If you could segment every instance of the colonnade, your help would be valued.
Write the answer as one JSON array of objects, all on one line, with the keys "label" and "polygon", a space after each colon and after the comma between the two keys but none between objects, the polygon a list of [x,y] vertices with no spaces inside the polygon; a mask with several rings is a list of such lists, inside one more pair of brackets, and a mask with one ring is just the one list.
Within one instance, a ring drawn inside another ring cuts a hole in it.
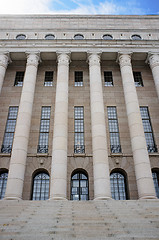
[{"label": "colonnade", "polygon": [[[5,199],[22,199],[23,186],[26,164],[28,143],[30,130],[35,87],[38,65],[40,58],[39,53],[27,53],[27,61],[17,120],[13,144],[8,177]],[[133,75],[131,63],[131,53],[119,53],[118,58],[121,71],[127,115],[131,141],[135,170],[139,199],[151,199],[156,198],[156,196],[151,171],[150,162],[148,153],[146,143],[139,106]],[[109,169],[105,120],[103,97],[100,60],[100,54],[96,53],[89,53],[88,57],[90,84],[91,125],[92,133],[93,170],[94,172],[94,199],[111,199],[110,186]],[[67,199],[67,150],[68,128],[68,93],[69,71],[70,53],[60,52],[57,56],[58,68],[57,77],[54,124],[52,154],[52,167],[51,176],[50,199]],[[158,96],[159,98],[159,54],[149,54],[148,59],[152,72]],[[9,60],[9,55],[5,53],[0,53],[0,93],[3,83],[5,74]]]}]

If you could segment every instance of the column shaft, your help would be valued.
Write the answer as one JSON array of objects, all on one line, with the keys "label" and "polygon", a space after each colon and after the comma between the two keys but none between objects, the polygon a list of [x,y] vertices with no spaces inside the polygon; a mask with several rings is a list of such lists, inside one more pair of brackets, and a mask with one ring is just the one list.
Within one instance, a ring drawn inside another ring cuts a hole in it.
[{"label": "column shaft", "polygon": [[5,75],[7,66],[8,66],[8,63],[9,59],[8,54],[1,53],[0,56],[0,93],[1,95],[1,91]]},{"label": "column shaft", "polygon": [[148,59],[152,72],[153,77],[157,93],[158,99],[159,97],[159,54],[149,54]]},{"label": "column shaft", "polygon": [[132,149],[134,161],[135,170],[138,192],[139,198],[141,199],[143,198],[148,199],[155,198],[155,191],[152,176],[149,158],[144,132],[141,116],[139,106],[138,99],[135,86],[134,81],[131,63],[131,55],[127,54],[123,54],[119,55],[119,60],[122,78],[124,93],[125,100],[127,113],[129,129],[130,133]]},{"label": "column shaft", "polygon": [[52,164],[51,179],[50,198],[55,200],[60,199],[66,199],[67,193],[67,146],[68,124],[68,91],[69,69],[69,59],[70,61],[69,55],[65,53],[61,53],[58,57],[58,66],[57,77],[56,98],[55,105],[54,128],[53,136],[52,159]]},{"label": "column shaft", "polygon": [[111,198],[110,187],[110,179],[109,168],[107,148],[106,133],[105,121],[104,106],[103,100],[102,83],[101,79],[100,60],[100,56],[97,54],[92,54],[88,56],[89,63],[90,85],[90,92],[91,114],[91,119],[92,137],[93,159],[94,181],[94,198],[98,200],[99,199],[107,199]]},{"label": "column shaft", "polygon": [[27,63],[23,86],[22,91],[20,102],[18,115],[13,144],[12,152],[11,156],[9,172],[6,191],[5,198],[6,199],[22,199],[23,186],[25,170],[26,164],[27,152],[29,137],[31,121],[32,111],[34,96],[35,84],[36,82],[37,68],[39,60],[39,56],[33,53],[28,55],[27,59]]}]

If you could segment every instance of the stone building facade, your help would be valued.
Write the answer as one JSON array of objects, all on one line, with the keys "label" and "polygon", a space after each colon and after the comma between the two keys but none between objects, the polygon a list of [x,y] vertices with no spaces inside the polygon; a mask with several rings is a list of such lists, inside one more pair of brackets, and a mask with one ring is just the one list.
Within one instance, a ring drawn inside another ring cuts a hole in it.
[{"label": "stone building facade", "polygon": [[0,15],[0,144],[1,148],[0,159],[0,184],[1,198],[8,199],[35,199],[39,200],[48,199],[88,200],[99,199],[154,199],[159,196],[159,78],[159,16],[98,16],[30,15],[24,16]]}]

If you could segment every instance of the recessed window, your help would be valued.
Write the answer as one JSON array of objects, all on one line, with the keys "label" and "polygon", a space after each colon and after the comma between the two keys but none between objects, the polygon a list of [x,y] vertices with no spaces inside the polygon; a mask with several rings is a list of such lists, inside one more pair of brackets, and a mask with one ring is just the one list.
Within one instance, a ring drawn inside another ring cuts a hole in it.
[{"label": "recessed window", "polygon": [[74,153],[83,153],[85,152],[84,137],[84,107],[74,107],[74,127],[75,131],[74,136],[75,138]]},{"label": "recessed window", "polygon": [[75,201],[84,200],[89,200],[88,185],[88,178],[87,174],[84,173],[80,171],[72,175],[71,180],[71,200],[77,200]]},{"label": "recessed window", "polygon": [[108,34],[104,34],[106,35],[103,35],[103,39],[106,40],[112,40],[113,39],[112,35]]},{"label": "recessed window", "polygon": [[114,172],[110,174],[110,178],[111,190],[112,198],[116,200],[125,200],[127,199],[126,182],[125,176],[119,172]]},{"label": "recessed window", "polygon": [[21,72],[16,72],[15,80],[14,85],[15,86],[23,86],[24,72],[25,71]]},{"label": "recessed window", "polygon": [[26,39],[26,35],[22,34],[20,34],[16,36],[17,41],[18,40],[22,40]]},{"label": "recessed window", "polygon": [[112,72],[110,71],[105,71],[104,74],[104,86],[113,86],[113,79]]},{"label": "recessed window", "polygon": [[139,35],[132,35],[131,38],[133,40],[141,40],[141,36]]},{"label": "recessed window", "polygon": [[46,40],[51,40],[55,39],[55,35],[51,34],[47,34],[45,37]]},{"label": "recessed window", "polygon": [[47,153],[48,151],[49,134],[50,122],[51,107],[42,107],[41,116],[40,130],[39,141],[37,152],[40,153]]},{"label": "recessed window", "polygon": [[33,180],[33,185],[32,200],[47,200],[49,197],[49,175],[47,173],[43,172],[36,174]]},{"label": "recessed window", "polygon": [[121,152],[121,148],[119,135],[119,131],[117,115],[116,107],[112,106],[114,107],[107,107],[108,118],[109,130],[110,140],[110,144],[111,152],[114,153],[119,153]]},{"label": "recessed window", "polygon": [[137,87],[143,87],[143,82],[141,72],[133,72],[134,80],[136,88]]},{"label": "recessed window", "polygon": [[156,193],[157,198],[159,198],[159,169],[158,171],[154,170],[152,170],[152,175],[154,183],[154,185]]},{"label": "recessed window", "polygon": [[77,34],[73,37],[75,38],[73,39],[80,40],[84,39],[84,36],[81,34]]},{"label": "recessed window", "polygon": [[140,107],[140,111],[143,125],[146,141],[147,145],[147,149],[149,153],[157,152],[157,148],[155,142],[152,128],[151,123],[150,117],[149,114],[148,107]]},{"label": "recessed window", "polygon": [[45,73],[44,86],[53,86],[53,71],[46,71]]},{"label": "recessed window", "polygon": [[16,123],[18,112],[18,107],[10,107],[9,110],[6,126],[5,131],[3,142],[1,150],[2,153],[11,153],[13,140],[14,136],[15,129]]},{"label": "recessed window", "polygon": [[0,174],[0,199],[3,199],[5,195],[6,187],[7,183],[8,173],[6,172],[4,172]]},{"label": "recessed window", "polygon": [[81,71],[75,71],[75,86],[83,86],[83,72]]}]

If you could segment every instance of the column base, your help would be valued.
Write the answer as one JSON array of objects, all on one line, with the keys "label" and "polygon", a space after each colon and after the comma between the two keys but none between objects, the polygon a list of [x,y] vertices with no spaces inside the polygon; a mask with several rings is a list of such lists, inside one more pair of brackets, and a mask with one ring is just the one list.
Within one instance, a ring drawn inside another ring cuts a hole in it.
[{"label": "column base", "polygon": [[60,201],[58,200],[67,201],[68,201],[66,198],[62,197],[53,197],[48,199],[50,200],[49,201],[56,200]]},{"label": "column base", "polygon": [[140,197],[139,200],[154,200],[159,199],[155,196],[142,196],[144,197]]},{"label": "column base", "polygon": [[98,201],[104,200],[108,200],[106,201],[111,200],[115,200],[110,197],[97,197],[92,200],[96,201],[100,200]]},{"label": "column base", "polygon": [[22,200],[22,198],[16,197],[6,197],[2,199],[5,200],[14,200],[18,201]]}]

